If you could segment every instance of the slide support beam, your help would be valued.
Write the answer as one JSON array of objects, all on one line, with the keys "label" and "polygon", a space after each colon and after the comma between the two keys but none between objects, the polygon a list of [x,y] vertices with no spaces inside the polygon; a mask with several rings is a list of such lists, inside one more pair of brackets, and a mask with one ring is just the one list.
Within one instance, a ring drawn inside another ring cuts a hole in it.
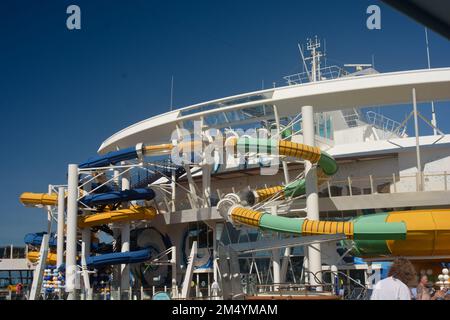
[{"label": "slide support beam", "polygon": [[[320,220],[319,215],[318,188],[317,185],[317,176],[316,167],[309,161],[305,161],[306,196],[307,214],[307,218],[310,220]],[[316,275],[316,277],[310,277],[310,285],[318,285],[322,277],[321,273],[322,269],[321,262],[320,244],[313,244],[308,247],[308,270],[312,273]],[[302,106],[302,123],[304,143],[307,145],[314,147],[315,146],[314,115],[314,110],[312,106]]]}]

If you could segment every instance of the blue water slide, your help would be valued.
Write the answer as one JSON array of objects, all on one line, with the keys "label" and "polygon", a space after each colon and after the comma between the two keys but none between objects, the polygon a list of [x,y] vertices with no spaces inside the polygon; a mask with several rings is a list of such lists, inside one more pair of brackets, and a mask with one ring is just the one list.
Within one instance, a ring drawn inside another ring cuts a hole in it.
[{"label": "blue water slide", "polygon": [[116,164],[122,161],[130,160],[138,158],[138,153],[135,147],[125,149],[121,150],[107,153],[108,154],[93,157],[89,159],[85,162],[79,165],[79,168],[85,169],[86,168],[104,167]]},{"label": "blue water slide", "polygon": [[91,267],[97,267],[109,265],[126,264],[139,263],[147,261],[151,258],[151,249],[143,249],[143,250],[127,252],[113,253],[106,254],[94,256],[87,258],[86,264]]},{"label": "blue water slide", "polygon": [[88,206],[106,205],[111,204],[136,200],[151,200],[155,197],[155,193],[152,189],[148,188],[139,188],[141,189],[136,189],[120,191],[114,191],[105,193],[97,194],[92,194],[88,195],[81,199],[81,201]]},{"label": "blue water slide", "polygon": [[[25,244],[30,245],[36,246],[40,246],[42,242],[43,238],[44,235],[48,233],[44,232],[40,232],[42,233],[29,233],[25,235],[24,240]],[[49,238],[49,246],[52,247],[56,247],[57,245],[57,241],[54,235],[55,234],[51,234]]]},{"label": "blue water slide", "polygon": [[[42,245],[43,235],[48,233],[44,232],[40,232],[42,233],[30,233],[25,235],[24,239],[24,243],[28,245],[38,246]],[[54,234],[52,233],[49,239],[49,247],[53,248],[58,246],[57,245],[57,240]],[[92,243],[91,246],[91,250],[96,251],[99,249],[99,245],[96,243]],[[81,246],[77,245],[79,250],[81,250]]]}]

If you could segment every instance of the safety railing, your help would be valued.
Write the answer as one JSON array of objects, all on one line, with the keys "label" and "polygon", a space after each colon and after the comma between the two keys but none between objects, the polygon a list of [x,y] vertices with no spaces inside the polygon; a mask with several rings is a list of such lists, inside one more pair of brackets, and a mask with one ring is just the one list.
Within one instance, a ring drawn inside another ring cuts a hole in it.
[{"label": "safety railing", "polygon": [[388,176],[380,176],[370,175],[362,177],[355,177],[349,176],[345,179],[331,179],[327,181],[325,186],[320,193],[322,197],[354,196],[372,194],[395,193],[430,191],[448,191],[450,184],[450,173],[446,171],[441,172],[431,172],[417,173],[409,175],[399,175],[394,173]]}]

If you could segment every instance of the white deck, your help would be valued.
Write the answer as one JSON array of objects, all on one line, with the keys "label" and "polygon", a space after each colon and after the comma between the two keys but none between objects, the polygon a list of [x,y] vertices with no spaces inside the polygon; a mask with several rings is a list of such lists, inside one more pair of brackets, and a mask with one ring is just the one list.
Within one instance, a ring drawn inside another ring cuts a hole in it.
[{"label": "white deck", "polygon": [[[395,105],[411,103],[412,99],[412,89],[416,88],[418,102],[450,100],[450,68],[439,68],[441,69],[419,70],[378,74],[358,77],[342,78],[298,85],[282,87],[239,95],[211,101],[195,105],[156,116],[133,125],[118,132],[103,142],[98,151],[100,154],[136,145],[141,142],[150,144],[170,141],[171,132],[175,129],[176,123],[222,112],[247,108],[264,104],[276,105],[279,110],[280,116],[290,116],[298,114],[302,105],[313,105],[316,112],[339,110],[344,108]],[[226,105],[226,103],[240,98],[250,97],[256,95],[261,95],[259,100],[249,102]],[[201,108],[216,105],[217,107],[202,112]],[[182,115],[191,112],[192,114]]]}]

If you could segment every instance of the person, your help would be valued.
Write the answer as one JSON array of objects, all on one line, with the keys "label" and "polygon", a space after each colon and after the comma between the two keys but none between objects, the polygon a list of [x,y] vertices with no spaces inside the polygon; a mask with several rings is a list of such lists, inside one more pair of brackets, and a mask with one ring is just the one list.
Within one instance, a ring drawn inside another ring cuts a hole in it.
[{"label": "person", "polygon": [[447,294],[448,290],[449,289],[446,288],[436,291],[432,298],[429,299],[432,300],[446,300],[450,299],[448,297],[449,295]]},{"label": "person", "polygon": [[213,298],[213,300],[219,300],[220,298],[220,287],[218,282],[216,281],[214,281],[211,286],[211,294]]},{"label": "person", "polygon": [[396,258],[393,263],[390,269],[388,274],[388,278],[384,279],[380,281],[375,285],[372,293],[371,300],[411,300],[411,292],[408,286],[411,282],[416,277],[416,273],[414,267],[409,260],[402,258]]},{"label": "person", "polygon": [[18,283],[16,286],[16,296],[18,300],[21,300],[23,295],[22,293],[23,287],[22,283]]},{"label": "person", "polygon": [[428,286],[428,276],[426,275],[421,275],[419,283],[416,289],[417,294],[416,296],[416,300],[429,300],[432,298],[431,297]]}]

